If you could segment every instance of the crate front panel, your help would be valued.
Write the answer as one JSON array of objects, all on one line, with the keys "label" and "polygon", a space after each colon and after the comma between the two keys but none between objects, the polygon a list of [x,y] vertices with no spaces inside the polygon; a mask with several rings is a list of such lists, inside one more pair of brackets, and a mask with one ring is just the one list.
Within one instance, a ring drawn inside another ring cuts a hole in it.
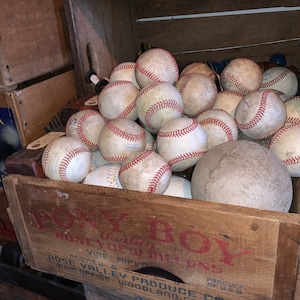
[{"label": "crate front panel", "polygon": [[[132,283],[134,276],[143,276],[133,272],[143,267],[159,267],[175,275],[200,295],[208,292],[216,295],[222,295],[227,299],[241,299],[263,296],[270,300],[276,292],[289,298],[294,290],[297,270],[297,255],[299,239],[299,222],[300,216],[266,212],[243,208],[217,205],[209,203],[151,194],[123,190],[60,182],[17,175],[9,175],[4,180],[15,228],[26,260],[32,268],[94,285],[100,284],[120,288],[136,288]],[[289,249],[278,242],[281,235],[288,236]],[[288,270],[283,266],[277,269],[286,258],[287,252],[290,261]],[[286,232],[282,231],[282,223],[293,223]],[[286,278],[282,284],[275,286],[277,276]]]}]

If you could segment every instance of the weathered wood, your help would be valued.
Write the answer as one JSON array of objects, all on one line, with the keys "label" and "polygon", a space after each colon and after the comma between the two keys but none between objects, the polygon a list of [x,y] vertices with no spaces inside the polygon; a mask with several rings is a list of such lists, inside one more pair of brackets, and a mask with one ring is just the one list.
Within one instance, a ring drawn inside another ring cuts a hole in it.
[{"label": "weathered wood", "polygon": [[[300,237],[300,214],[280,213],[159,195],[64,182],[18,175],[9,175],[4,178],[4,185],[18,240],[22,248],[26,262],[35,269],[96,286],[100,284],[105,288],[116,289],[121,293],[147,297],[151,299],[164,291],[165,286],[176,291],[177,295],[181,292],[189,293],[196,298],[211,295],[228,299],[293,299],[298,269],[298,253]],[[146,266],[159,267],[181,279],[185,283],[180,283],[155,276],[139,274],[135,271]],[[157,286],[151,286],[155,281]],[[167,299],[166,295],[160,299]]]}]

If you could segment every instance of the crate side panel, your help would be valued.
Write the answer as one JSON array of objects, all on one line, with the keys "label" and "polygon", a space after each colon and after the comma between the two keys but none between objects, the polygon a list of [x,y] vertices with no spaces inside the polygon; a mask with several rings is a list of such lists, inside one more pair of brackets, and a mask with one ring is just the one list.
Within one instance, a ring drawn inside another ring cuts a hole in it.
[{"label": "crate side panel", "polygon": [[[44,271],[61,275],[74,276],[74,280],[95,284],[94,280],[88,281],[103,266],[108,267],[117,266],[118,270],[128,269],[133,271],[142,267],[159,267],[177,276],[190,285],[216,292],[233,295],[237,297],[272,297],[278,253],[278,237],[281,216],[287,223],[286,214],[270,213],[259,216],[256,210],[239,208],[234,214],[234,210],[197,201],[185,201],[181,199],[150,194],[144,199],[144,193],[133,192],[124,190],[102,188],[76,184],[54,182],[49,180],[18,176],[12,178],[18,178],[15,185],[20,213],[27,234],[22,237],[31,243],[32,258],[28,261]],[[300,216],[291,214],[288,221],[298,224]],[[291,249],[289,254],[293,259],[298,255]],[[234,291],[228,290],[229,283],[235,287]],[[113,277],[112,285],[119,284]],[[5,180],[11,180],[9,175]],[[292,276],[296,276],[293,271]]]},{"label": "crate side panel", "polygon": [[1,54],[0,63],[0,86],[3,88],[17,84],[61,68],[71,63],[71,56],[69,44],[65,32],[66,25],[64,21],[61,0],[47,1],[42,2],[35,0],[29,3],[22,1],[15,1],[13,2],[5,0],[1,5],[0,18],[0,50]]},{"label": "crate side panel", "polygon": [[[78,86],[83,86],[84,91],[79,91],[81,96],[86,93],[94,91],[92,84],[84,84],[84,76],[91,67],[96,71],[99,77],[108,77],[113,67],[119,63],[125,61],[130,61],[135,60],[138,49],[135,40],[135,34],[131,6],[131,1],[109,1],[105,0],[99,1],[92,0],[84,1],[65,1],[65,5],[69,11],[71,16],[68,22],[69,29],[73,34],[76,40],[73,44],[73,54],[78,64],[76,71],[79,82]],[[90,67],[86,49],[88,44],[89,46],[91,58],[91,65]]]},{"label": "crate side panel", "polygon": [[8,106],[12,109],[19,133],[23,148],[24,147],[38,138],[56,128],[61,127],[60,112],[63,106],[77,97],[77,92],[75,82],[75,75],[73,70],[60,74],[49,79],[20,90],[15,90],[11,92],[7,92],[6,95]]}]

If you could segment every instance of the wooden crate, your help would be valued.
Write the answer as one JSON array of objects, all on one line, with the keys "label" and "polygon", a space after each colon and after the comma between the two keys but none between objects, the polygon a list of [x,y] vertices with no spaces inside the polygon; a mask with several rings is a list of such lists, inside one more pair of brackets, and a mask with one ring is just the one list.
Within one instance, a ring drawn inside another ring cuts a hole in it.
[{"label": "wooden crate", "polygon": [[0,42],[0,90],[3,91],[14,89],[19,84],[40,76],[44,74],[52,72],[72,63],[70,47],[66,32],[66,24],[61,0],[45,1],[32,0],[30,2],[5,0],[1,2],[0,19],[0,33],[1,37]]},{"label": "wooden crate", "polygon": [[[299,259],[300,225],[300,214],[280,213],[159,195],[58,181],[27,176],[10,174],[4,178],[4,186],[9,202],[9,213],[26,262],[31,268],[84,283],[90,286],[122,295],[147,299],[299,299],[295,296]],[[176,276],[178,280],[136,272],[146,267],[160,268]]]},{"label": "wooden crate", "polygon": [[3,187],[0,187],[0,244],[3,244],[11,242],[16,242],[17,240],[14,230],[13,226],[10,220],[6,209],[8,208],[8,203],[6,195],[4,191]]},{"label": "wooden crate", "polygon": [[60,117],[60,112],[63,106],[77,98],[77,92],[75,75],[73,69],[70,70],[18,90],[14,90],[0,93],[0,97],[4,97],[6,102],[7,107],[11,109],[15,120],[22,146],[25,147],[30,143],[45,134],[62,125]]},{"label": "wooden crate", "polygon": [[287,65],[300,65],[299,49],[300,43],[300,33],[297,24],[300,13],[298,0],[256,1],[224,1],[220,0],[204,1],[156,0],[152,1],[140,0],[118,0],[114,1],[94,0],[63,0],[64,4],[68,26],[74,63],[78,81],[79,93],[83,95],[93,90],[93,85],[84,83],[84,76],[90,68],[86,49],[88,45],[91,53],[91,62],[99,77],[107,77],[112,69],[119,63],[126,61],[135,61],[142,42],[166,49],[173,54],[181,68],[191,62],[199,61],[204,62],[212,61],[221,62],[225,59],[231,59],[237,57],[246,57],[258,62],[268,61],[271,55],[275,53],[283,53],[286,57]]}]

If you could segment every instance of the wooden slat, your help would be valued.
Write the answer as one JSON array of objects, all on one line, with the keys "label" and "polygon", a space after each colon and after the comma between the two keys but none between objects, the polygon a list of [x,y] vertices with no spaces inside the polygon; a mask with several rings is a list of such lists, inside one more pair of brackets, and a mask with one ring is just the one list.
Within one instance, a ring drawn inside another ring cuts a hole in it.
[{"label": "wooden slat", "polygon": [[253,1],[249,0],[243,1],[233,1],[235,0],[227,1],[220,0],[206,1],[201,1],[189,0],[185,1],[177,0],[157,0],[153,1],[141,0],[135,0],[134,2],[135,16],[138,18],[179,15],[192,14],[227,11],[238,10],[253,9],[258,8],[299,6],[299,0],[276,0],[271,2],[267,0]]},{"label": "wooden slat", "polygon": [[[175,283],[169,280],[165,281],[155,277],[155,281],[193,291],[200,296],[210,295],[228,297],[233,300],[246,298],[265,299],[293,299],[292,291],[295,287],[297,268],[300,225],[300,215],[265,211],[235,206],[218,204],[152,194],[56,181],[18,175],[9,175],[4,178],[4,185],[17,233],[26,262],[34,269],[90,284],[95,286],[100,283],[105,287],[139,295],[150,296],[148,291],[138,290],[142,282],[151,280],[150,276],[138,274],[134,271],[143,266],[160,267],[180,278],[185,284]],[[229,284],[234,285],[234,292],[228,288]],[[285,264],[285,258],[290,261]]]}]

